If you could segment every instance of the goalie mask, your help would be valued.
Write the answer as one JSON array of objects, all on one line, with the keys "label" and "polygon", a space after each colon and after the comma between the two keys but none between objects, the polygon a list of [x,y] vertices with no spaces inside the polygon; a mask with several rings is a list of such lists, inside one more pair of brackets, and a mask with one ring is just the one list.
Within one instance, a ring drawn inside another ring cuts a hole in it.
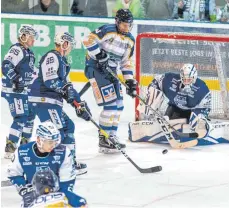
[{"label": "goalie mask", "polygon": [[[57,33],[54,39],[54,43],[57,43],[55,44],[60,45],[61,49],[64,50],[68,50],[70,47],[71,45],[71,48],[75,48],[76,43],[74,38],[70,33],[66,32],[62,33],[64,32],[59,32],[61,33]],[[63,48],[63,44],[66,42],[68,43],[68,47],[67,48]]]},{"label": "goalie mask", "polygon": [[119,9],[116,14],[116,15],[115,19],[118,32],[124,35],[128,34],[131,30],[133,26],[133,16],[129,9]]},{"label": "goalie mask", "polygon": [[52,170],[48,168],[44,169],[42,169],[37,171],[34,175],[32,180],[32,184],[36,193],[37,196],[42,196],[40,195],[56,192],[59,190],[59,183],[58,178]]},{"label": "goalie mask", "polygon": [[47,149],[51,151],[51,150],[59,145],[61,141],[61,136],[59,131],[55,125],[52,122],[48,121],[47,121],[38,126],[36,133],[37,137],[37,146],[42,150],[43,150],[45,153]]},{"label": "goalie mask", "polygon": [[186,87],[189,87],[196,82],[197,76],[197,71],[194,65],[190,64],[184,64],[182,68],[180,70],[180,76],[182,84]]}]

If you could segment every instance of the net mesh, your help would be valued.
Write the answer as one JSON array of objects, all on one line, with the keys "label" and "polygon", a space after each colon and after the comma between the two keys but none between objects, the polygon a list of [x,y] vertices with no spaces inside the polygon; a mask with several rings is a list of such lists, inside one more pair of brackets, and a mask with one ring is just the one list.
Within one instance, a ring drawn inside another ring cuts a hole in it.
[{"label": "net mesh", "polygon": [[[146,90],[148,85],[156,75],[161,75],[167,72],[179,73],[180,68],[185,64],[188,63],[194,64],[198,71],[198,77],[205,81],[212,93],[212,109],[210,113],[210,117],[215,118],[228,118],[228,109],[229,105],[228,100],[228,93],[229,85],[228,81],[229,73],[229,37],[215,36],[208,36],[204,34],[197,34],[193,35],[181,33],[166,34],[158,33],[144,33],[146,34],[141,34],[137,37],[136,46],[136,76],[140,86],[140,96],[145,97]],[[161,108],[162,113],[164,112],[167,106],[167,100],[165,100]],[[138,101],[136,101],[136,108],[138,104]]]}]

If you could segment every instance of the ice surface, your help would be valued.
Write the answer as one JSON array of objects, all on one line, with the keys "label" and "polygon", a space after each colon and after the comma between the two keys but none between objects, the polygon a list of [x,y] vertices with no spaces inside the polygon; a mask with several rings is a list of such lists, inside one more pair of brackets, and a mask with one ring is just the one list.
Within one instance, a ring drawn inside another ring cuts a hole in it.
[{"label": "ice surface", "polygon": [[[98,154],[98,146],[97,129],[90,123],[88,123],[76,117],[75,113],[71,106],[65,107],[68,114],[74,121],[76,126],[75,136],[77,141],[77,155],[80,160],[88,164],[88,174],[77,177],[75,188],[76,193],[86,198],[90,207],[95,208],[134,208],[138,207],[151,208],[216,208],[229,207],[229,145],[224,144],[206,147],[199,147],[183,150],[173,150],[169,147],[160,145],[141,143],[131,143],[127,141],[128,130],[127,126],[129,121],[133,121],[134,117],[134,100],[125,95],[125,108],[121,118],[121,124],[119,129],[118,136],[126,142],[128,155],[141,167],[148,167],[160,165],[164,168],[161,172],[152,174],[141,174],[130,164],[122,154],[108,155]],[[1,207],[19,207],[20,199],[14,187],[9,187],[5,188],[1,188]],[[12,121],[9,112],[6,101],[2,99],[1,128],[2,141],[1,150],[1,156],[3,156],[5,141],[5,137],[8,133],[8,129]],[[96,106],[91,90],[90,90],[82,97],[88,102],[94,117],[97,121],[101,109]],[[1,169],[2,180],[6,179],[6,168],[9,162],[8,160],[1,159],[2,164]],[[162,151],[164,148],[168,148],[169,152],[163,156]],[[80,89],[84,84],[77,84],[75,88]],[[37,119],[35,126],[40,122]]]}]

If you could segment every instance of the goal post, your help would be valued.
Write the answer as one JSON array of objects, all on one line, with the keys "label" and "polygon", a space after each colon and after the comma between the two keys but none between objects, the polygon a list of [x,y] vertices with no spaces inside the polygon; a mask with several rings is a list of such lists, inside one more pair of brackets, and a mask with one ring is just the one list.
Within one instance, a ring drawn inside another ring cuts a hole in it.
[{"label": "goal post", "polygon": [[[136,78],[139,84],[138,94],[144,97],[148,85],[156,75],[161,75],[167,72],[172,72],[179,73],[179,70],[184,64],[189,63],[194,64],[198,72],[198,77],[205,81],[212,94],[212,109],[210,113],[211,118],[229,119],[229,79],[229,36],[222,35],[193,33],[140,33],[136,39]],[[135,102],[136,119],[139,115],[137,109],[139,102],[137,98]],[[166,100],[161,109],[163,112],[166,108]]]}]

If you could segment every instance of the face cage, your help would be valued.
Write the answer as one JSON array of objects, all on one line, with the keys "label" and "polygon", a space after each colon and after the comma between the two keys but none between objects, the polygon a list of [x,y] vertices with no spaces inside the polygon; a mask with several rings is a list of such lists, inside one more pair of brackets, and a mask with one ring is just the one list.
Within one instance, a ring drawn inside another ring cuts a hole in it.
[{"label": "face cage", "polygon": [[[124,35],[128,34],[132,29],[133,27],[133,21],[132,23],[128,23],[130,24],[129,31],[128,32],[124,32],[120,31],[119,26],[119,24],[123,22],[124,21],[116,20],[116,24],[117,26],[118,32]],[[123,23],[127,23],[129,22],[125,22]]]}]

